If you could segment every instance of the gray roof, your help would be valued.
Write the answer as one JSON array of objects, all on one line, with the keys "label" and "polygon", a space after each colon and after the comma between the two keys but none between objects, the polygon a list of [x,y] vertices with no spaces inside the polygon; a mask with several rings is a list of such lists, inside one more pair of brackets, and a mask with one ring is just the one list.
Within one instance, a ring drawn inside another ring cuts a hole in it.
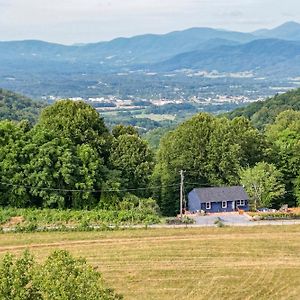
[{"label": "gray roof", "polygon": [[242,186],[233,186],[231,187],[220,187],[200,188],[196,188],[193,190],[197,195],[199,199],[202,203],[205,202],[215,202],[228,201],[245,200],[249,200],[249,197]]}]

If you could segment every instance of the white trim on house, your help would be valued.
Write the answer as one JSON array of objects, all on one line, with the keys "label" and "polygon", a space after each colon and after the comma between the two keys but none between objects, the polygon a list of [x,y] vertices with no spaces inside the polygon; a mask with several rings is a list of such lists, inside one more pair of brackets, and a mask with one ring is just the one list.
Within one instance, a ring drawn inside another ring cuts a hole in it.
[{"label": "white trim on house", "polygon": [[227,201],[222,201],[222,208],[227,208]]},{"label": "white trim on house", "polygon": [[237,204],[236,202],[237,206],[245,206],[245,200],[237,200]]},{"label": "white trim on house", "polygon": [[210,202],[206,202],[206,209],[211,209],[211,203]]}]

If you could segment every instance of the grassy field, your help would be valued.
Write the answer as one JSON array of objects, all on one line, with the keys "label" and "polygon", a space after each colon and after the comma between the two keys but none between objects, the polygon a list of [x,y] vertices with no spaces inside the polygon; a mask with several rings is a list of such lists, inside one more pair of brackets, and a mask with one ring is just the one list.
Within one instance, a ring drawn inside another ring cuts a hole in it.
[{"label": "grassy field", "polygon": [[161,122],[159,121],[169,120],[174,121],[176,117],[175,115],[167,114],[138,114],[134,116],[137,118],[147,118],[154,121]]},{"label": "grassy field", "polygon": [[7,251],[18,254],[26,248],[31,249],[38,259],[42,259],[55,249],[68,249],[73,255],[86,257],[88,261],[101,271],[107,283],[125,296],[126,299],[299,299],[300,291],[300,226],[271,226],[244,228],[210,228],[129,230],[108,232],[69,232],[4,234],[0,235],[0,257]]}]

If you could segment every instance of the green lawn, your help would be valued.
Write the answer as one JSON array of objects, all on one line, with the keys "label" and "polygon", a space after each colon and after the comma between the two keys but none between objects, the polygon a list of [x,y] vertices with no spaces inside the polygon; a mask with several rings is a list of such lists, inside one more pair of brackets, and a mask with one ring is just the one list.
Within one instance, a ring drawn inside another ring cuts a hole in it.
[{"label": "green lawn", "polygon": [[167,114],[138,114],[134,116],[137,118],[147,118],[151,120],[159,122],[162,121],[169,120],[174,121],[176,117],[175,115]]},{"label": "green lawn", "polygon": [[244,228],[229,228],[149,229],[130,230],[107,232],[68,232],[8,234],[0,234],[0,256],[8,251],[18,254],[28,247],[39,259],[43,259],[53,250],[59,248],[67,249],[76,256],[83,256],[101,271],[107,283],[125,296],[125,299],[299,299],[300,291],[300,226],[271,226]]}]

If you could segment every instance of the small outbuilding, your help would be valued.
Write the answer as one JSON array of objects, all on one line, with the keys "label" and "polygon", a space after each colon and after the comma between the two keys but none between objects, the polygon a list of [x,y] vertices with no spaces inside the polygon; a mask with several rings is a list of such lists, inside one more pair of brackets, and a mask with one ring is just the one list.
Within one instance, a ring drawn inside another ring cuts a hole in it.
[{"label": "small outbuilding", "polygon": [[190,212],[202,211],[214,213],[219,212],[229,212],[236,211],[239,209],[246,211],[250,210],[249,209],[249,197],[242,186],[234,186],[230,187],[218,187],[200,188],[196,188],[191,191],[188,195],[188,208]]}]

